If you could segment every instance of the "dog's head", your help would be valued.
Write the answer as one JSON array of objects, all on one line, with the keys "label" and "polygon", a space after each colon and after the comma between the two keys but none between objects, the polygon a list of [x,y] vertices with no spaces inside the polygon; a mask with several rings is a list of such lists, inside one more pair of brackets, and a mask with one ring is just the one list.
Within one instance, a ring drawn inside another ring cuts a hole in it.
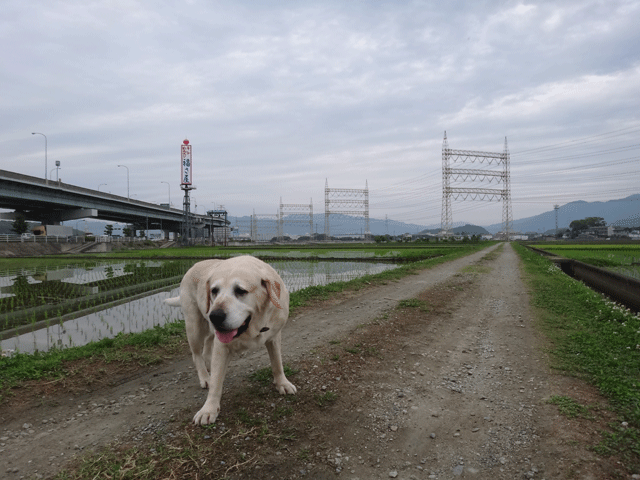
[{"label": "dog's head", "polygon": [[[268,311],[274,308],[281,309],[280,299],[283,286],[280,279],[275,277],[270,269],[264,268],[265,264],[252,257],[238,257],[221,262],[210,274],[204,284],[206,300],[206,316],[215,332],[217,339],[223,343],[229,343],[247,331],[252,320],[263,319],[269,315]],[[268,330],[268,326],[261,329]]]}]

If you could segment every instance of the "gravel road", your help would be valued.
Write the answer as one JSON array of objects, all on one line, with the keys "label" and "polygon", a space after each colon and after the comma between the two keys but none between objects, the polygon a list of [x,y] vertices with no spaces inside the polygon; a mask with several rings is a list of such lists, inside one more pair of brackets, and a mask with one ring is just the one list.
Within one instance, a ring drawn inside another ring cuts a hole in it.
[{"label": "gravel road", "polygon": [[[594,402],[602,401],[588,386],[550,371],[544,352],[544,341],[536,331],[517,256],[510,245],[496,246],[382,286],[375,286],[325,302],[321,307],[308,309],[291,318],[283,333],[284,363],[295,364],[316,347],[348,338],[358,326],[384,316],[391,322],[406,322],[403,328],[391,328],[376,340],[383,350],[383,358],[351,375],[348,382],[332,379],[353,401],[342,404],[342,419],[318,419],[322,448],[309,447],[312,455],[306,466],[287,472],[281,465],[279,478],[340,478],[362,480],[376,478],[421,479],[608,478],[607,468],[584,444],[594,427],[567,421],[546,400],[552,395],[573,392]],[[74,455],[124,439],[141,440],[177,417],[190,416],[201,406],[205,395],[199,387],[189,355],[158,367],[134,372],[115,386],[100,388],[80,396],[61,395],[41,399],[27,398],[19,412],[2,407],[0,411],[0,475],[4,478],[46,478],[58,472]],[[266,352],[249,353],[232,362],[225,384],[225,393],[245,378],[248,371],[268,364]],[[399,300],[417,298],[435,304],[439,298],[448,298],[445,306],[424,315],[395,308]],[[309,374],[301,388],[321,388]],[[497,254],[488,259],[482,257],[498,248]],[[267,478],[257,475],[237,478]]]}]

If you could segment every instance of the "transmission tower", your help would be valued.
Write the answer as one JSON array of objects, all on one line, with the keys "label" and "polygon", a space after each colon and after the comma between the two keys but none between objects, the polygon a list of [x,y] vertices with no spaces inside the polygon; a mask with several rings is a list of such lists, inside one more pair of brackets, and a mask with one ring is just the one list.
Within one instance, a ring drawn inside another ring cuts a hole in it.
[{"label": "transmission tower", "polygon": [[554,205],[555,215],[555,234],[557,238],[558,236],[558,211],[560,207],[558,204]]},{"label": "transmission tower", "polygon": [[242,239],[247,237],[251,239],[253,238],[252,233],[252,216],[250,216],[248,220],[238,220],[237,216],[234,229],[234,237],[239,238],[237,239]]},{"label": "transmission tower", "polygon": [[268,241],[278,236],[279,214],[256,214],[254,210],[252,217],[251,237],[253,242],[264,241]]},{"label": "transmission tower", "polygon": [[[502,224],[505,238],[509,240],[513,222],[512,215],[510,177],[510,159],[506,136],[503,152],[499,153],[459,150],[450,149],[445,130],[442,151],[442,165],[443,187],[441,229],[444,236],[452,236],[452,213],[451,200],[495,200],[503,202]],[[502,189],[454,187],[451,182],[474,182],[502,183]],[[501,167],[495,170],[485,169],[474,169],[452,168],[454,164],[462,164],[467,163],[477,163]]]},{"label": "transmission tower", "polygon": [[325,229],[324,231],[326,240],[330,240],[330,214],[342,214],[364,218],[365,223],[364,232],[364,236],[365,240],[370,238],[369,217],[369,201],[368,180],[364,189],[344,189],[334,188],[330,189],[328,186],[328,179],[325,183]]},{"label": "transmission tower", "polygon": [[313,237],[313,205],[312,198],[309,205],[299,204],[282,204],[282,197],[280,197],[279,223],[278,226],[278,236],[281,242],[284,236],[284,225],[299,225],[309,223],[309,235],[310,241]]}]

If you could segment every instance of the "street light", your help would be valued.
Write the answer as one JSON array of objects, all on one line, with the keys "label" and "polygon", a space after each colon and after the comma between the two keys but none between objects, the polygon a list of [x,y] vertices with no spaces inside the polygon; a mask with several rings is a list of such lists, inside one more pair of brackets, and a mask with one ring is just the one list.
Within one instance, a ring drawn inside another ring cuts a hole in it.
[{"label": "street light", "polygon": [[170,209],[171,207],[171,199],[170,190],[170,186],[169,182],[163,181],[160,182],[168,185],[168,195],[169,202],[168,204]]},{"label": "street light", "polygon": [[32,132],[32,135],[38,134],[43,136],[45,139],[45,180],[48,185],[48,177],[47,172],[48,174],[47,159],[47,138],[45,134],[38,132]]},{"label": "street light", "polygon": [[127,196],[128,200],[130,200],[129,191],[129,170],[127,166],[123,165],[118,165],[118,167],[122,167],[126,168],[127,172]]},{"label": "street light", "polygon": [[107,186],[106,185],[108,184],[104,183],[100,183],[102,184],[99,184],[98,189],[98,191],[100,191],[100,187],[103,185]]}]

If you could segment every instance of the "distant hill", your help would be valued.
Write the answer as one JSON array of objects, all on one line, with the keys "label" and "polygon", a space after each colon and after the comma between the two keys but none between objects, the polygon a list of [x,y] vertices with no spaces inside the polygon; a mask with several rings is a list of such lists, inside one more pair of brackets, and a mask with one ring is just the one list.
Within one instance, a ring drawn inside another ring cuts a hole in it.
[{"label": "distant hill", "polygon": [[[459,235],[476,235],[491,234],[484,227],[468,224],[466,224],[461,226],[455,227],[452,230],[454,234]],[[425,233],[436,234],[440,232],[442,228],[425,229],[421,233]]]},{"label": "distant hill", "polygon": [[[640,226],[640,193],[625,198],[603,202],[596,202],[576,201],[560,206],[558,213],[558,228],[569,228],[569,224],[573,221],[589,217],[602,217],[610,225],[630,227]],[[552,207],[549,211],[535,216],[514,220],[513,225],[513,230],[523,232],[543,232],[555,229],[555,211]],[[486,227],[492,234],[502,230],[502,223],[490,225]]]},{"label": "distant hill", "polygon": [[[406,223],[390,219],[382,219],[370,218],[369,223],[369,229],[373,235],[400,235],[406,233],[416,233],[425,228],[424,225]],[[350,234],[361,235],[364,231],[364,218],[353,217],[341,214],[332,214],[330,217],[330,231],[331,235],[343,235]],[[299,215],[295,217],[296,223],[284,223],[283,230],[285,235],[301,236],[305,236],[309,235],[309,225],[308,216]],[[313,214],[313,231],[323,235],[324,227],[325,217],[324,213]],[[246,230],[250,224],[250,216],[237,217],[233,216],[228,217],[232,227],[238,224]]]},{"label": "distant hill", "polygon": [[[389,219],[382,219],[370,218],[369,225],[372,235],[401,235],[407,233],[413,234],[422,233],[430,233],[434,234],[440,232],[440,227],[432,225],[428,227],[422,225],[406,223]],[[330,229],[331,235],[350,234],[360,235],[364,230],[364,219],[340,214],[335,214],[330,217],[331,224]],[[284,224],[283,230],[285,235],[305,236],[309,234],[309,228],[308,217],[301,217],[295,217],[303,223]],[[465,224],[453,228],[454,233],[459,234],[465,233],[469,235],[480,234],[490,234],[485,228],[474,225]],[[324,214],[315,214],[313,219],[314,231],[320,234],[324,233],[324,224],[325,218]],[[242,217],[229,217],[232,226],[239,225],[246,230],[250,224],[250,216]]]}]

